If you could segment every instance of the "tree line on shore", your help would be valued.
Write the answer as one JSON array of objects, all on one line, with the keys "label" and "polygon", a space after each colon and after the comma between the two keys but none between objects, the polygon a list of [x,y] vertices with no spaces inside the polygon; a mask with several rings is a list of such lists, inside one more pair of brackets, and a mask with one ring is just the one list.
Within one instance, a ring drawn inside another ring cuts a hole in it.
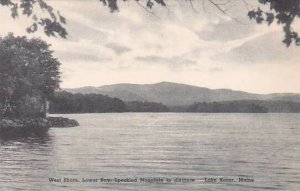
[{"label": "tree line on shore", "polygon": [[216,113],[299,113],[300,111],[300,102],[281,101],[277,101],[255,100],[239,100],[237,101],[232,101],[214,102],[206,103],[208,102],[195,103],[192,105],[186,108],[186,112],[193,112]]},{"label": "tree line on shore", "polygon": [[49,104],[49,112],[52,113],[95,113],[118,112],[168,112],[169,108],[160,103],[150,102],[143,102],[137,101],[129,102],[125,102],[120,99],[116,98],[111,98],[111,97],[99,94],[84,94],[78,93],[74,94],[67,92],[63,91],[61,92],[57,92],[51,100]]},{"label": "tree line on shore", "polygon": [[227,101],[217,102],[201,102],[183,106],[166,106],[161,103],[141,101],[124,102],[123,100],[99,94],[84,94],[78,93],[74,94],[65,91],[57,92],[49,104],[49,113],[96,113],[119,112],[189,112],[212,113],[286,113],[300,113],[300,102],[278,101],[250,100]]}]

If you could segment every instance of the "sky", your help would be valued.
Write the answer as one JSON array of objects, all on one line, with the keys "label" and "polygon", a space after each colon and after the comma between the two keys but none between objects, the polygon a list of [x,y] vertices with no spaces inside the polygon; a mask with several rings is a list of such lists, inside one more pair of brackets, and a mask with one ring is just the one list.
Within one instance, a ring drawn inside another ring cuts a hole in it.
[{"label": "sky", "polygon": [[[231,1],[236,3],[228,11],[230,17],[225,15],[212,6],[206,0],[204,9],[201,1],[194,1],[193,8],[186,1],[178,0],[167,0],[168,8],[155,6],[153,10],[154,15],[147,12],[134,1],[124,2],[120,1],[120,8],[119,12],[112,13],[97,0],[46,0],[50,5],[61,13],[67,20],[66,28],[69,34],[67,39],[48,37],[40,31],[33,34],[27,34],[24,29],[32,23],[29,19],[22,17],[16,20],[11,19],[8,8],[0,8],[0,15],[2,19],[0,27],[0,35],[3,36],[12,31],[17,35],[26,35],[30,37],[39,37],[51,44],[56,56],[61,62],[62,88],[73,88],[85,86],[99,86],[120,83],[150,84],[165,81],[189,84],[213,89],[224,88],[259,93],[289,92],[300,93],[300,47],[292,46],[288,48],[281,42],[284,36],[281,26],[276,24],[269,26],[256,24],[247,18],[247,7],[236,0]],[[300,32],[300,21],[294,23],[294,28]],[[256,0],[248,0],[251,5],[255,6]]]}]

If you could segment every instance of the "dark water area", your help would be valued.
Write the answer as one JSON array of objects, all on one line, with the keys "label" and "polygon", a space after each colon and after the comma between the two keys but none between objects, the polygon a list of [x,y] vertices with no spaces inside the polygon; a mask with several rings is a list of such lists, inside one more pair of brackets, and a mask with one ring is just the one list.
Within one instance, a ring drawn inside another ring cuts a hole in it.
[{"label": "dark water area", "polygon": [[5,140],[9,141],[13,140],[17,140],[23,138],[25,139],[23,140],[27,140],[27,138],[37,138],[37,139],[41,138],[45,136],[48,136],[48,132],[49,128],[34,128],[28,127],[26,128],[0,128],[0,141],[4,142]]},{"label": "dark water area", "polygon": [[[11,135],[0,136],[0,190],[7,191],[23,190],[28,191],[53,190],[64,191],[91,190],[95,191],[116,190],[219,190],[231,191],[274,190],[299,191],[300,186],[300,114],[210,114],[188,113],[119,113],[115,114],[93,114],[59,115],[79,120],[80,126],[72,128],[53,128],[41,134]],[[121,179],[137,179],[137,182],[117,183],[114,178]],[[147,179],[160,178],[164,182],[142,182],[141,178]],[[240,178],[254,180],[254,182],[239,182]],[[232,182],[220,182],[220,178],[232,179]],[[50,182],[48,178],[56,178],[62,182]],[[96,182],[86,182],[81,179],[96,179]],[[217,182],[208,182],[204,179],[214,178]],[[108,179],[112,182],[102,182]],[[172,182],[166,182],[167,178]]]}]

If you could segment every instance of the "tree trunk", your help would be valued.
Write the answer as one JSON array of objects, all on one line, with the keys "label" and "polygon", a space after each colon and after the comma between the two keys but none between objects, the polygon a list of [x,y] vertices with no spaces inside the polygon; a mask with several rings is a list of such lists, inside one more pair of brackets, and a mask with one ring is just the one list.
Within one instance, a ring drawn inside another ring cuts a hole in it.
[{"label": "tree trunk", "polygon": [[47,117],[47,100],[44,96],[43,99],[43,106],[42,117],[45,118]]}]

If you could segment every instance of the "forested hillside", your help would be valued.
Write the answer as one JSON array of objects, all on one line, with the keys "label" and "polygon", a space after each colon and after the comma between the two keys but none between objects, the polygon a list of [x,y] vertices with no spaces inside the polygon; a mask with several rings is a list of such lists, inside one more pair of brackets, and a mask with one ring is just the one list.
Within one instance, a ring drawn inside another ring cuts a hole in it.
[{"label": "forested hillside", "polygon": [[243,100],[239,101],[235,101],[215,102],[208,103],[206,102],[196,103],[190,106],[186,111],[186,112],[190,112],[223,113],[299,113],[300,111],[300,104],[299,102],[277,101],[272,101],[252,100]]},{"label": "forested hillside", "polygon": [[49,112],[52,113],[94,113],[117,112],[167,112],[169,111],[168,107],[160,103],[150,102],[143,102],[137,101],[129,102],[125,102],[117,98],[114,98],[98,94],[79,94],[81,93],[74,94],[67,92],[57,92],[54,97],[51,101],[49,105]]}]

